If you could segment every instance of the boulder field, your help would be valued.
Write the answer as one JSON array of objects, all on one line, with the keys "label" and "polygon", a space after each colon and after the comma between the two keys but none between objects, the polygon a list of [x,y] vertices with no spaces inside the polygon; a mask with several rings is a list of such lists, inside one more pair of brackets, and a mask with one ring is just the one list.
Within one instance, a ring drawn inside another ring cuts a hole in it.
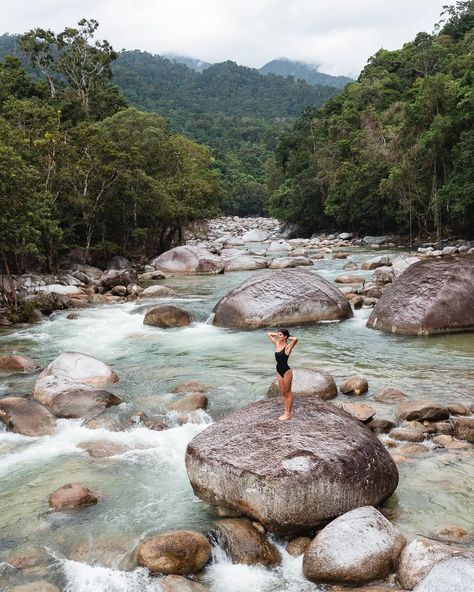
[{"label": "boulder field", "polygon": [[384,446],[368,428],[344,412],[314,396],[303,396],[295,399],[293,419],[283,422],[278,420],[282,403],[276,399],[262,400],[242,408],[205,429],[189,443],[186,453],[186,465],[190,481],[196,495],[206,502],[238,511],[257,520],[272,532],[284,535],[306,531],[328,520],[360,506],[380,504],[394,492],[398,483],[398,472],[395,464]]},{"label": "boulder field", "polygon": [[218,302],[214,310],[213,324],[221,327],[250,329],[280,325],[299,325],[331,320],[341,320],[350,318],[354,315],[345,295],[332,284],[317,274],[306,270],[296,269],[274,271],[264,271],[254,275],[232,290]]},{"label": "boulder field", "polygon": [[474,255],[463,256],[450,256],[439,259],[430,259],[413,264],[386,289],[367,321],[367,327],[397,334],[426,335],[474,330]]}]

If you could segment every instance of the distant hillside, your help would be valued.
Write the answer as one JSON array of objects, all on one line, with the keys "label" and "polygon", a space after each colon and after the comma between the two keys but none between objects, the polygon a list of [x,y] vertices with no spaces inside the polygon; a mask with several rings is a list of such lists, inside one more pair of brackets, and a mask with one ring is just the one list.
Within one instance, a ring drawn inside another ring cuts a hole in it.
[{"label": "distant hillside", "polygon": [[330,86],[341,89],[347,84],[353,81],[352,79],[344,76],[334,76],[327,74],[318,71],[318,67],[307,63],[297,61],[293,61],[286,58],[281,58],[269,62],[260,68],[259,72],[265,75],[270,73],[285,76],[292,76],[298,79],[302,79],[314,86],[323,85]]},{"label": "distant hillside", "polygon": [[162,54],[162,57],[169,59],[171,61],[183,64],[196,71],[201,72],[211,66],[211,63],[190,57],[177,54]]}]

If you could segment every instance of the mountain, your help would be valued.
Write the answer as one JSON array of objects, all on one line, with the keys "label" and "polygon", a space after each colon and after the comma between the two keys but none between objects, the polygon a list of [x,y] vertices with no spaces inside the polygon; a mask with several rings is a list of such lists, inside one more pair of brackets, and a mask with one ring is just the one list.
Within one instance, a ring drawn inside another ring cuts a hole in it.
[{"label": "mountain", "polygon": [[318,71],[318,66],[298,61],[293,61],[286,58],[281,58],[270,61],[259,69],[259,72],[264,75],[271,73],[283,76],[292,76],[297,79],[302,79],[314,86],[322,85],[331,86],[340,89],[345,88],[343,87],[354,80],[344,76],[334,76],[327,74]]},{"label": "mountain", "polygon": [[173,62],[183,64],[196,71],[201,72],[211,66],[211,63],[194,58],[177,54],[170,53],[168,54],[162,54],[162,57],[166,58]]}]

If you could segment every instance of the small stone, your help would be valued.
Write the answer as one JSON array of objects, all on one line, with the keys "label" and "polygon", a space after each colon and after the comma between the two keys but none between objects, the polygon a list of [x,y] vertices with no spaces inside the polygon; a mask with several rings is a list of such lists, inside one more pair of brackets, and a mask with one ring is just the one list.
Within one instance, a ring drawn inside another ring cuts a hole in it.
[{"label": "small stone", "polygon": [[293,556],[299,556],[303,554],[311,542],[311,539],[308,537],[297,537],[288,543],[287,550],[288,553]]},{"label": "small stone", "polygon": [[170,411],[177,411],[182,412],[193,411],[201,409],[206,409],[208,405],[208,399],[206,395],[202,393],[196,392],[198,393],[193,393],[174,402],[169,407]]},{"label": "small stone", "polygon": [[441,539],[449,542],[460,543],[468,543],[473,539],[473,535],[466,530],[462,527],[455,525],[447,525],[437,529],[435,532],[435,536]]},{"label": "small stone", "polygon": [[130,449],[126,445],[105,440],[95,440],[93,441],[88,441],[78,444],[78,447],[84,449],[91,457],[96,459],[112,457],[113,456],[122,454]]},{"label": "small stone", "polygon": [[474,417],[453,417],[452,421],[454,425],[454,430],[455,436],[470,443],[474,443]]},{"label": "small stone", "polygon": [[448,404],[447,408],[451,416],[452,415],[467,416],[471,415],[471,410],[465,405],[458,403],[450,403],[452,404]]},{"label": "small stone", "polygon": [[450,435],[454,434],[454,427],[452,423],[450,422],[436,422],[431,424],[431,427],[435,428],[437,434]]},{"label": "small stone", "polygon": [[213,533],[217,540],[222,545],[229,555],[233,563],[239,564],[252,565],[259,564],[267,566],[275,565],[281,563],[281,557],[279,552],[275,546],[269,542],[265,535],[265,529],[256,527],[249,519],[232,519],[230,518],[217,521],[214,526]]},{"label": "small stone", "polygon": [[398,420],[421,420],[436,421],[446,419],[449,417],[449,411],[444,407],[435,402],[427,400],[419,400],[415,401],[405,402],[400,403],[396,413]]},{"label": "small stone", "polygon": [[31,372],[35,370],[38,366],[36,362],[32,358],[28,356],[16,355],[2,355],[0,358],[0,370],[4,371],[17,372]]},{"label": "small stone", "polygon": [[55,509],[65,509],[93,505],[97,503],[98,497],[91,492],[88,488],[81,484],[77,483],[70,483],[61,487],[52,493],[49,497],[49,506]]},{"label": "small stone", "polygon": [[375,416],[367,422],[367,426],[376,434],[387,433],[394,428],[396,424],[391,418]]},{"label": "small stone", "polygon": [[60,592],[59,588],[53,584],[44,580],[36,580],[36,581],[25,584],[14,586],[8,589],[8,592]]},{"label": "small stone", "polygon": [[352,394],[359,395],[363,394],[368,391],[368,380],[364,376],[358,375],[345,379],[339,386],[340,391],[344,394]]},{"label": "small stone", "polygon": [[140,298],[158,298],[156,297],[162,298],[175,296],[176,294],[175,290],[167,286],[163,285],[154,285],[146,288],[139,294]]},{"label": "small stone", "polygon": [[137,554],[137,565],[150,569],[151,574],[162,574],[185,575],[199,572],[204,567],[211,557],[211,545],[203,534],[192,531],[185,530],[168,532],[150,538],[140,544]]},{"label": "small stone", "polygon": [[162,328],[168,328],[188,326],[192,323],[192,317],[188,312],[173,305],[160,305],[153,307],[146,312],[143,323],[145,324]]},{"label": "small stone", "polygon": [[383,389],[378,393],[374,396],[374,400],[381,402],[397,402],[406,398],[408,396],[398,389],[389,387]]},{"label": "small stone", "polygon": [[470,448],[469,443],[461,441],[449,435],[439,435],[433,438],[433,443],[440,447],[451,449],[466,449]]},{"label": "small stone", "polygon": [[427,453],[429,449],[425,446],[421,444],[414,443],[412,444],[405,444],[400,447],[400,451],[404,454],[409,456]]},{"label": "small stone", "polygon": [[341,275],[343,276],[338,276],[335,280],[336,283],[349,284],[362,284],[365,282],[364,278],[360,276],[348,275]]},{"label": "small stone", "polygon": [[396,440],[406,441],[413,442],[422,442],[425,438],[423,430],[416,429],[410,428],[399,427],[394,429],[390,432],[390,436]]},{"label": "small stone", "polygon": [[368,405],[361,403],[356,403],[344,402],[337,406],[345,411],[360,421],[365,423],[373,417],[376,413],[374,409]]},{"label": "small stone", "polygon": [[187,382],[182,382],[177,385],[172,391],[174,393],[182,393],[195,392],[204,393],[208,391],[211,387],[209,385],[193,381],[185,381]]},{"label": "small stone", "polygon": [[159,580],[160,590],[162,592],[209,592],[209,589],[204,586],[198,582],[192,581],[182,576],[176,575],[169,575],[164,577]]}]

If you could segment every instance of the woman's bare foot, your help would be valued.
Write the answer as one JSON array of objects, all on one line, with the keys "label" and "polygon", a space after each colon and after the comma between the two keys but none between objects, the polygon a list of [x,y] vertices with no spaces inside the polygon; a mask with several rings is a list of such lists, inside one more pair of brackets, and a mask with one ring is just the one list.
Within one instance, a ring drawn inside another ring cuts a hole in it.
[{"label": "woman's bare foot", "polygon": [[285,413],[278,418],[280,421],[284,421],[290,419],[292,417],[292,413]]}]

